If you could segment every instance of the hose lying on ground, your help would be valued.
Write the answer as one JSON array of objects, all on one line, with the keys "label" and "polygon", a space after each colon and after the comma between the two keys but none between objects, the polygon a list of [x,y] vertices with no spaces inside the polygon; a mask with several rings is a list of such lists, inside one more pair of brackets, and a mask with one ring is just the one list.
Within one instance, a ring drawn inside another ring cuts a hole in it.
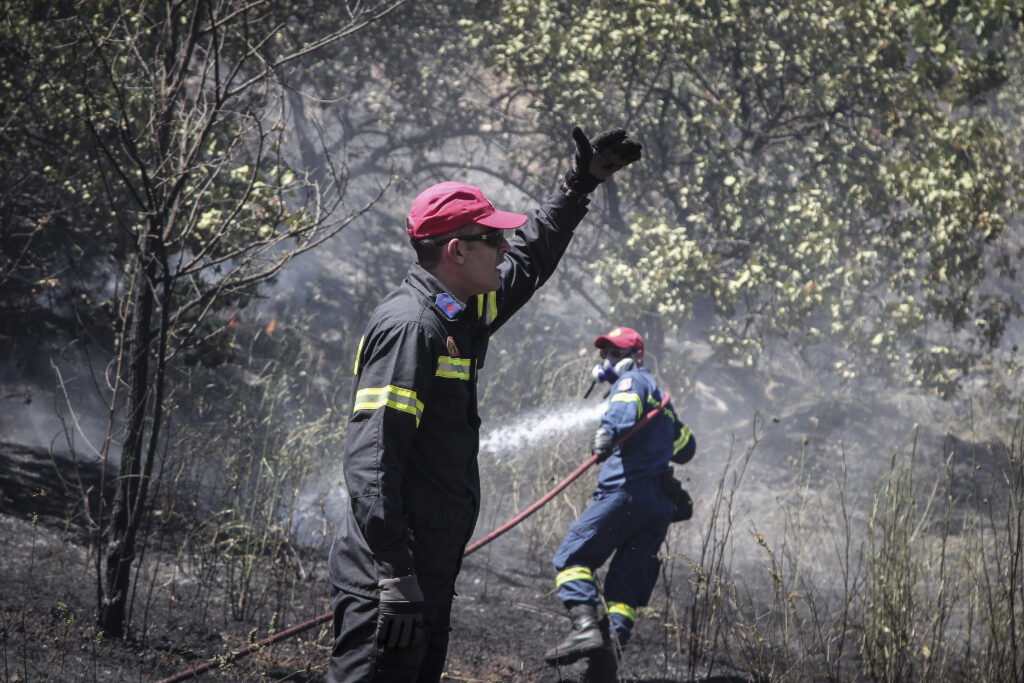
[{"label": "hose lying on ground", "polygon": [[[175,683],[195,677],[211,669],[226,665],[263,648],[307,630],[332,619],[333,610],[256,642],[238,651],[219,656],[202,664],[167,678],[162,679],[157,683]],[[587,460],[546,494],[505,524],[467,547],[464,552],[465,557],[495,539],[520,523],[553,498],[582,474],[597,461],[598,455],[592,454]],[[644,426],[664,409],[670,399],[669,392],[664,392],[660,405],[647,413],[619,438],[613,442],[612,447],[618,446]]]}]

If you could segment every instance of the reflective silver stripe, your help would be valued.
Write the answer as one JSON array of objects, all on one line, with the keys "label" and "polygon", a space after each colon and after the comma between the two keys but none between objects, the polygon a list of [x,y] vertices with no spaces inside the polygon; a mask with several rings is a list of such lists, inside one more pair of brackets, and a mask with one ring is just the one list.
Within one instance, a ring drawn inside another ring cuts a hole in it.
[{"label": "reflective silver stripe", "polygon": [[423,403],[418,399],[414,391],[391,385],[384,387],[363,388],[357,391],[353,411],[368,410],[375,410],[386,406],[413,415],[418,426],[424,407]]},{"label": "reflective silver stripe", "polygon": [[434,376],[464,380],[469,380],[471,376],[470,367],[471,359],[467,358],[455,358],[447,356],[440,356],[438,359],[438,366]]}]

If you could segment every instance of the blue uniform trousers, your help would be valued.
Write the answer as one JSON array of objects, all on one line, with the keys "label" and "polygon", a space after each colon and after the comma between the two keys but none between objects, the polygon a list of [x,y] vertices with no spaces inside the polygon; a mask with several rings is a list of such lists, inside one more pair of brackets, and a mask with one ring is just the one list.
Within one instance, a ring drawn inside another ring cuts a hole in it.
[{"label": "blue uniform trousers", "polygon": [[[614,553],[605,580],[604,593],[611,610],[612,621],[620,638],[628,638],[634,619],[633,611],[639,606],[646,605],[657,580],[660,563],[658,555],[671,521],[673,503],[662,491],[660,476],[629,481],[613,489],[596,489],[593,501],[571,526],[554,557],[553,565],[559,575],[557,593],[564,603],[579,602],[597,604],[600,599],[592,575]],[[573,572],[571,568],[586,568],[581,572]]]}]

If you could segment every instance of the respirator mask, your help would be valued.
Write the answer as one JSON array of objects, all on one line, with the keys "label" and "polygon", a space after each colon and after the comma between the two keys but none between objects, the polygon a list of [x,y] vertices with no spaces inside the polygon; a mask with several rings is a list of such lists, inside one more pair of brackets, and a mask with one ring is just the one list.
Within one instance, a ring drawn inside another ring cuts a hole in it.
[{"label": "respirator mask", "polygon": [[633,357],[634,349],[630,348],[607,347],[600,349],[601,362],[591,370],[592,382],[584,397],[588,396],[594,385],[598,382],[614,383],[620,376],[636,367],[636,363]]},{"label": "respirator mask", "polygon": [[636,365],[635,361],[631,356],[619,359],[604,358],[602,362],[594,367],[591,373],[593,379],[597,381],[605,381],[611,383],[615,382],[621,375],[633,369]]}]

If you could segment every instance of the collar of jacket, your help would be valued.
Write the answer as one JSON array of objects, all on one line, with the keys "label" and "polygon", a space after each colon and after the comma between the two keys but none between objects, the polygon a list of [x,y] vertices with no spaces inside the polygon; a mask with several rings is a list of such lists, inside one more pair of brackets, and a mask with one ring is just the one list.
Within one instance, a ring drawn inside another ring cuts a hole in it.
[{"label": "collar of jacket", "polygon": [[[408,272],[406,279],[407,283],[415,290],[423,295],[432,307],[438,294],[446,294],[459,304],[462,310],[451,319],[457,320],[473,308],[466,303],[460,300],[448,291],[443,283],[417,263],[413,263]],[[470,318],[475,318],[475,315],[470,315]]]}]

